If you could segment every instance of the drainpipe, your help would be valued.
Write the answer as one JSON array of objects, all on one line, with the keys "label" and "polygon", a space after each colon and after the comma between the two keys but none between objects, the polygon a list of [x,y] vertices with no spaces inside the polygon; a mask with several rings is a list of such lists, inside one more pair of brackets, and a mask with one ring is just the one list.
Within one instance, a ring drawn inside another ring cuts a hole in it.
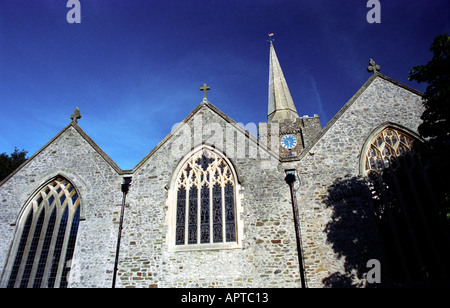
[{"label": "drainpipe", "polygon": [[298,254],[301,285],[302,288],[306,288],[306,281],[305,277],[303,260],[302,251],[301,239],[300,234],[301,236],[301,231],[298,216],[298,209],[295,192],[294,188],[294,184],[296,180],[296,170],[286,170],[285,173],[286,175],[285,180],[287,184],[288,184],[290,188],[291,200],[293,210],[293,214],[295,230],[296,241]]},{"label": "drainpipe", "polygon": [[130,182],[131,184],[132,178],[130,177],[124,177],[123,181],[121,185],[121,189],[123,194],[121,211],[118,236],[116,250],[115,261],[113,277],[112,288],[115,288],[118,265],[120,246],[121,239],[123,226],[124,210],[125,208],[126,196],[129,190]]}]

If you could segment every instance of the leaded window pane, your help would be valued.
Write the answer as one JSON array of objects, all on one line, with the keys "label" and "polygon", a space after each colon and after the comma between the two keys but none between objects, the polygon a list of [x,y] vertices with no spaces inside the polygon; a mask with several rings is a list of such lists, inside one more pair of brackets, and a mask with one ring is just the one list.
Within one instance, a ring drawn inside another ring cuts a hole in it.
[{"label": "leaded window pane", "polygon": [[201,235],[201,243],[209,243],[210,241],[210,200],[209,196],[210,196],[209,188],[206,184],[202,186],[201,195],[201,231],[200,229]]},{"label": "leaded window pane", "polygon": [[222,242],[223,238],[222,225],[222,197],[221,188],[219,184],[215,184],[213,188],[213,243]]},{"label": "leaded window pane", "polygon": [[190,188],[189,193],[189,208],[188,229],[188,244],[197,244],[197,232],[198,210],[198,191],[197,187],[194,186]]},{"label": "leaded window pane", "polygon": [[33,288],[38,288],[41,286],[42,280],[44,273],[51,242],[56,220],[56,207],[54,207],[48,223],[46,233],[44,238],[44,242],[42,248],[41,255],[39,260],[38,265],[35,281],[34,280]]},{"label": "leaded window pane", "polygon": [[385,157],[384,160],[384,167],[387,168],[390,166],[390,162],[388,157]]},{"label": "leaded window pane", "polygon": [[26,263],[22,280],[20,286],[22,288],[26,288],[28,284],[34,262],[34,261],[40,238],[40,234],[42,229],[43,223],[45,216],[45,209],[43,209],[40,214],[39,217],[34,233],[31,244]]},{"label": "leaded window pane", "polygon": [[62,246],[63,244],[66,231],[67,222],[68,216],[68,208],[65,208],[64,212],[61,219],[56,240],[52,262],[52,265],[49,278],[48,287],[53,288],[57,277],[57,272],[59,268],[59,263],[62,251]]},{"label": "leaded window pane", "polygon": [[177,204],[176,225],[176,245],[183,245],[185,241],[185,237],[184,235],[185,231],[186,203],[186,189],[182,186],[178,188],[177,199]]},{"label": "leaded window pane", "polygon": [[20,238],[17,248],[14,252],[15,256],[8,281],[8,287],[51,287],[67,287],[68,282],[66,277],[70,270],[69,264],[73,256],[78,228],[80,214],[79,197],[72,185],[66,180],[62,178],[57,178],[39,191],[26,206],[24,214],[20,220],[18,230]]},{"label": "leaded window pane", "polygon": [[235,225],[235,217],[234,194],[234,187],[229,183],[228,182],[225,186],[225,205],[226,227],[226,240],[227,242],[231,242],[236,240]]},{"label": "leaded window pane", "polygon": [[196,160],[196,163],[202,167],[203,171],[206,171],[212,162],[214,162],[214,159],[209,157],[208,157],[206,152],[204,152],[200,158]]},{"label": "leaded window pane", "polygon": [[68,278],[67,276],[71,268],[71,261],[73,257],[76,239],[79,224],[80,216],[80,207],[78,207],[73,218],[70,233],[68,242],[68,246],[65,259],[63,273],[60,287],[62,288],[66,288],[68,284]]},{"label": "leaded window pane", "polygon": [[30,230],[33,218],[33,213],[31,210],[27,218],[25,225],[22,232],[22,236],[20,242],[16,255],[16,256],[10,277],[8,285],[8,289],[14,287],[18,273],[21,263],[25,248],[26,243],[28,238],[28,234]]},{"label": "leaded window pane", "polygon": [[222,157],[211,151],[204,149],[192,155],[181,168],[177,178],[176,222],[175,239],[175,245],[188,245],[222,243],[233,242],[237,241],[236,230],[234,177],[230,167]]},{"label": "leaded window pane", "polygon": [[392,128],[388,128],[379,133],[373,140],[365,157],[366,161],[365,166],[365,170],[366,176],[371,171],[381,172],[385,168],[395,166],[395,161],[397,157],[404,155],[411,150],[415,139],[398,130]]}]

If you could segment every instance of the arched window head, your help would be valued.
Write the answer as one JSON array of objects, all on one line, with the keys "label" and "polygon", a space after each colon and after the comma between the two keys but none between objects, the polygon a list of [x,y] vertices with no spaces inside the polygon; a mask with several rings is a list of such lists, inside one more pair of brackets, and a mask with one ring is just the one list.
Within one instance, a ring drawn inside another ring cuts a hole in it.
[{"label": "arched window head", "polygon": [[72,184],[61,176],[46,185],[35,194],[26,205],[19,220],[10,258],[5,271],[9,274],[7,281],[1,283],[7,287],[34,288],[46,287],[45,288],[67,287],[68,283],[67,277],[70,270],[70,265],[74,251],[80,216],[80,201],[78,193]]},{"label": "arched window head", "polygon": [[394,164],[398,156],[402,156],[411,151],[416,139],[399,129],[391,127],[387,127],[375,136],[372,140],[365,154],[364,174],[367,175],[372,172],[378,173]]},{"label": "arched window head", "polygon": [[238,241],[236,204],[236,178],[231,166],[222,156],[209,149],[203,148],[191,156],[183,164],[178,172],[175,183],[172,226],[173,234],[170,245],[174,250],[234,248]]}]

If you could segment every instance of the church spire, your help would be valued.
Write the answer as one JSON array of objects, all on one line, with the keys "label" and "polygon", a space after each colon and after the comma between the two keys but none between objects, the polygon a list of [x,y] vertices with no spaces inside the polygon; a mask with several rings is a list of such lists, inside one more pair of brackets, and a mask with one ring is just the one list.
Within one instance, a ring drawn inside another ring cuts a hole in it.
[{"label": "church spire", "polygon": [[268,121],[271,122],[275,121],[282,122],[286,119],[296,120],[299,117],[285,79],[273,45],[273,40],[270,34],[270,50],[269,92],[268,111]]}]

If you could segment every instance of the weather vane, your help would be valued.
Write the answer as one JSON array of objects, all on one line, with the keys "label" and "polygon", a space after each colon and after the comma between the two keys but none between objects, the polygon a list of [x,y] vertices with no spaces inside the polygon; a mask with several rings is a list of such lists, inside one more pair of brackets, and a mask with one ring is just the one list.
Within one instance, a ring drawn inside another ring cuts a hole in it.
[{"label": "weather vane", "polygon": [[269,39],[270,40],[266,40],[272,45],[275,39],[273,38],[274,34],[275,33],[268,33]]}]

